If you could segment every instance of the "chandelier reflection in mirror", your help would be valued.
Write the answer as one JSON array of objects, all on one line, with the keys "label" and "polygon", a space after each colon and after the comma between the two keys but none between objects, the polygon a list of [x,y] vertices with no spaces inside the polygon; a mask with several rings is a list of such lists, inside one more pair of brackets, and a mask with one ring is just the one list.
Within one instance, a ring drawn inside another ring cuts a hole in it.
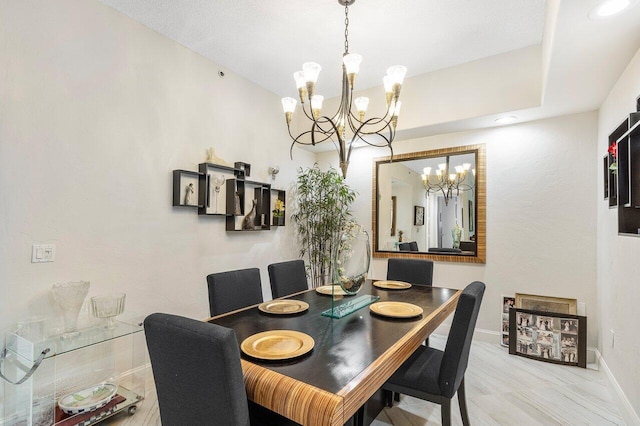
[{"label": "chandelier reflection in mirror", "polygon": [[[354,87],[362,56],[357,54],[349,53],[348,34],[349,17],[348,9],[356,0],[337,0],[341,5],[345,6],[345,50],[343,55],[342,90],[339,108],[333,116],[323,115],[322,110],[323,96],[315,94],[315,87],[321,68],[319,64],[311,62],[304,63],[301,71],[295,72],[294,76],[304,114],[311,122],[311,129],[303,132],[296,136],[292,134],[290,125],[297,101],[290,97],[282,98],[282,104],[290,137],[294,140],[289,151],[291,155],[295,144],[314,145],[329,141],[333,142],[339,154],[340,168],[345,179],[354,143],[359,142],[372,146],[382,147],[387,146],[393,157],[392,143],[395,137],[397,122],[402,103],[398,100],[406,71],[406,67],[398,65],[390,67],[383,79],[386,95],[386,112],[383,117],[365,118],[369,102],[368,97],[359,97],[352,101]],[[355,106],[356,114],[351,110]]]},{"label": "chandelier reflection in mirror", "polygon": [[426,191],[425,195],[427,198],[430,193],[442,193],[446,206],[453,195],[459,195],[460,191],[465,191],[473,189],[475,181],[475,169],[471,169],[471,163],[465,163],[456,166],[450,171],[450,157],[447,155],[445,163],[439,164],[437,169],[431,174],[432,167],[425,167],[421,176]]}]

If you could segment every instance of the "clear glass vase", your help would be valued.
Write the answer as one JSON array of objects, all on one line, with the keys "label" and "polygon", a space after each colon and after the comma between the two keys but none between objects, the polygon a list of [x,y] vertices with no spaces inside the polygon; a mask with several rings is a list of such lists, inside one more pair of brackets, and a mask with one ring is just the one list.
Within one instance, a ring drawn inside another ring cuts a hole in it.
[{"label": "clear glass vase", "polygon": [[91,283],[87,281],[79,281],[77,282],[59,283],[52,286],[53,297],[61,309],[63,315],[64,325],[64,332],[63,337],[72,337],[78,334],[77,329],[77,320],[79,312],[86,297]]},{"label": "clear glass vase", "polygon": [[95,296],[91,298],[91,309],[94,317],[108,320],[105,326],[108,329],[113,329],[117,327],[117,325],[114,318],[119,315],[124,311],[126,294],[123,293],[110,294],[112,295]]},{"label": "clear glass vase", "polygon": [[344,292],[348,294],[354,294],[358,292],[364,283],[366,279],[370,264],[371,252],[368,233],[359,224],[349,224],[343,232],[339,241],[336,245],[332,258],[332,283],[340,285]]}]

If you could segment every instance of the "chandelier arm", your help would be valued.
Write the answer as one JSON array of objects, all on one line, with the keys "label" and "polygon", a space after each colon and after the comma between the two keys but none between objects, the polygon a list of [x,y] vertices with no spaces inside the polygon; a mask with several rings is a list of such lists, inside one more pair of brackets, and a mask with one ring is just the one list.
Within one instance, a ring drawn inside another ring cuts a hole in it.
[{"label": "chandelier arm", "polygon": [[301,107],[306,117],[310,120],[315,121],[312,115],[310,101],[309,103],[309,111],[308,113],[306,109],[304,103],[301,103]]},{"label": "chandelier arm", "polygon": [[[331,125],[332,129],[333,130],[326,130],[322,129],[318,124],[318,126],[325,135],[329,135],[338,134],[338,129],[334,121],[335,120],[333,120],[326,116],[322,116],[315,122],[322,122],[320,123],[325,124],[329,123]],[[324,121],[320,121],[320,119],[324,119]]]},{"label": "chandelier arm", "polygon": [[[361,124],[359,128],[359,133],[367,135],[377,134],[385,130],[385,128],[390,127],[390,121],[384,121],[380,118],[372,117]],[[374,126],[382,122],[384,125],[371,131],[364,131],[364,126]]]},{"label": "chandelier arm", "polygon": [[[335,125],[332,120],[328,119],[328,117],[324,116],[323,117],[319,117],[319,119],[314,121],[315,126],[319,129],[318,131],[326,135],[328,135],[332,134],[335,130]],[[326,130],[320,125],[324,124],[328,124],[327,123],[331,124],[331,127],[333,127],[333,131],[332,129]]]},{"label": "chandelier arm", "polygon": [[[294,138],[290,132],[290,136],[293,140],[293,144],[297,143],[301,145],[313,145],[313,143],[309,142],[302,141],[301,138],[306,135],[312,133],[312,130],[309,130],[300,134],[296,137]],[[332,137],[330,136],[332,135],[325,135],[326,137],[320,141],[316,141],[315,144],[318,144],[324,142]]]}]

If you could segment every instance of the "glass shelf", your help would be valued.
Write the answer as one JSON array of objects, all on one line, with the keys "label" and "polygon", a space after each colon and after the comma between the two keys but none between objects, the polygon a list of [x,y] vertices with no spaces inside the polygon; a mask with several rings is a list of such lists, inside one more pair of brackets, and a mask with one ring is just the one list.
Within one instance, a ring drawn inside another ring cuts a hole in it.
[{"label": "glass shelf", "polygon": [[[4,388],[4,411],[0,413],[0,425],[62,425],[74,424],[74,416],[56,423],[57,403],[61,397],[99,383],[108,382],[118,383],[119,389],[118,394],[122,399],[105,409],[92,412],[89,420],[78,423],[86,426],[101,421],[117,412],[126,411],[133,415],[137,403],[143,399],[145,394],[147,355],[143,328],[135,315],[126,313],[118,317],[116,328],[110,329],[101,324],[79,330],[74,336],[56,335],[37,342],[14,333],[7,334],[7,349],[2,367],[8,383],[22,380],[28,371],[33,372],[19,385],[7,384],[0,388],[0,394]],[[50,350],[39,364],[35,361],[46,349]]]},{"label": "glass shelf", "polygon": [[44,349],[49,348],[50,350],[45,358],[49,358],[74,351],[80,349],[100,343],[126,336],[144,330],[142,326],[116,321],[117,326],[113,329],[108,329],[101,325],[79,330],[77,335],[70,337],[66,337],[63,335],[56,336],[37,342],[33,342],[19,335],[12,333],[7,336],[7,349],[12,351],[16,354],[29,361],[35,361]]}]

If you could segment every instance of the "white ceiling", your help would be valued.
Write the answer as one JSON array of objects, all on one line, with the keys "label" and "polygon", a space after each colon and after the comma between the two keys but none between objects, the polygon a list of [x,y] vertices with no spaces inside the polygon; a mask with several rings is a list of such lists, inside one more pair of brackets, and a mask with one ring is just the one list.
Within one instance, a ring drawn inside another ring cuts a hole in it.
[{"label": "white ceiling", "polygon": [[[359,0],[349,8],[349,50],[364,57],[357,83],[359,89],[379,86],[388,66],[398,64],[408,66],[408,77],[423,76],[436,70],[453,69],[466,63],[534,45],[542,45],[540,105],[517,111],[489,111],[459,120],[450,119],[423,127],[404,130],[405,138],[496,125],[494,119],[503,113],[516,115],[522,121],[597,109],[633,55],[640,47],[640,7],[636,6],[622,15],[595,21],[588,19],[588,13],[600,0]],[[297,96],[292,74],[306,61],[319,62],[323,68],[316,91],[328,97],[339,95],[341,57],[344,47],[344,8],[334,0],[98,0],[211,60],[226,70],[234,72],[281,96]]]}]

